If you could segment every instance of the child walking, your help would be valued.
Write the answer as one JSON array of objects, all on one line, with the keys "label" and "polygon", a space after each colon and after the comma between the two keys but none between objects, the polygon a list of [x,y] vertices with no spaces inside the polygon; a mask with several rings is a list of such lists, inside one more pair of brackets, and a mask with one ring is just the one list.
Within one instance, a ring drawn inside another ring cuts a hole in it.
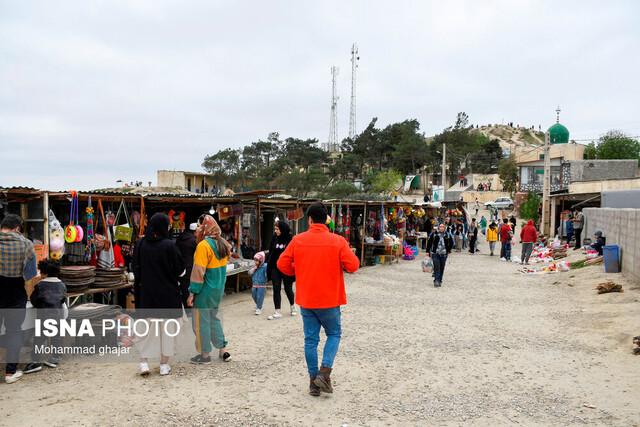
[{"label": "child walking", "polygon": [[267,263],[265,263],[265,253],[262,251],[256,253],[253,258],[256,265],[249,270],[249,273],[252,277],[252,297],[256,305],[255,315],[259,315],[261,314],[266,291],[267,273]]},{"label": "child walking", "polygon": [[[37,317],[42,320],[49,319],[54,319],[59,320],[64,318],[64,310],[63,306],[66,300],[66,285],[58,278],[60,270],[60,265],[54,261],[44,260],[37,265],[43,279],[35,286],[30,298],[33,307],[37,309]],[[58,334],[51,338],[43,337],[34,337],[34,347],[32,353],[32,362],[27,364],[24,370],[24,374],[34,373],[42,370],[43,364],[50,368],[56,368],[60,362],[60,358],[56,354],[52,355],[47,359],[43,354],[38,352],[36,348],[40,346],[60,347],[62,339]]]}]

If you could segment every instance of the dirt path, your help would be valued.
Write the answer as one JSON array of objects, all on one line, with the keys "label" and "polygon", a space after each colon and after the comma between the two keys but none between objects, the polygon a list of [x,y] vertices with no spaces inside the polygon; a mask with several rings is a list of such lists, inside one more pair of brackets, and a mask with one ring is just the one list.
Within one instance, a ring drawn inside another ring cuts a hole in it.
[{"label": "dirt path", "polygon": [[133,365],[64,364],[58,370],[30,375],[14,385],[1,384],[0,403],[4,425],[162,425],[390,425],[581,425],[632,425],[640,423],[640,357],[631,355],[631,336],[640,334],[640,287],[626,282],[624,294],[595,295],[594,285],[604,274],[596,267],[555,275],[524,276],[516,272],[518,266],[483,255],[455,254],[450,257],[443,288],[434,289],[417,261],[363,269],[348,279],[349,304],[343,314],[344,337],[334,370],[336,394],[315,399],[307,395],[308,382],[303,357],[301,319],[288,317],[273,322],[251,314],[250,294],[233,295],[225,300],[225,325],[235,360],[229,364],[215,363],[204,368],[175,362],[173,376],[138,378]]}]

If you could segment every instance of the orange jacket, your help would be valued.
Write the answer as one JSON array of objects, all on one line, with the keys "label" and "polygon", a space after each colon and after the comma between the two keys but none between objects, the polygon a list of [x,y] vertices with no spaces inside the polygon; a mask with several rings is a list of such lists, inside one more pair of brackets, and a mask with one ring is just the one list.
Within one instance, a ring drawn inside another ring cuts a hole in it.
[{"label": "orange jacket", "polygon": [[300,307],[309,309],[332,308],[347,304],[343,273],[343,269],[351,274],[359,269],[359,260],[351,250],[346,240],[341,236],[330,233],[326,225],[322,224],[312,224],[309,230],[294,237],[278,260],[277,267],[282,273],[296,277],[296,302]]}]

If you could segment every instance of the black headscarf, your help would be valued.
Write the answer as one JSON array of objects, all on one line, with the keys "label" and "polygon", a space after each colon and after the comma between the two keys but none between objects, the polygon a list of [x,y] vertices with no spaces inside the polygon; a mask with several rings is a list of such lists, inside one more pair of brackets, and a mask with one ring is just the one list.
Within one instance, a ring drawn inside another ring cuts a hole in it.
[{"label": "black headscarf", "polygon": [[155,213],[151,218],[148,225],[145,238],[151,241],[156,241],[164,239],[169,238],[169,230],[170,220],[167,214],[161,213]]},{"label": "black headscarf", "polygon": [[276,236],[276,239],[277,243],[282,243],[287,244],[292,240],[292,236],[290,227],[288,223],[284,221],[280,221],[276,224],[280,231],[280,236]]}]

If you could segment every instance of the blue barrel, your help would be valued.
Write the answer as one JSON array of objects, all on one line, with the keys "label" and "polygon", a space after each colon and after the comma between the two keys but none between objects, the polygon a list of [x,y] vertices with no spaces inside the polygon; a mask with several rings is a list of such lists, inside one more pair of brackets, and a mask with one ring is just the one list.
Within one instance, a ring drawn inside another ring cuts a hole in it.
[{"label": "blue barrel", "polygon": [[610,273],[618,273],[621,271],[620,262],[620,247],[617,245],[605,245],[603,248],[603,257],[605,272]]}]

